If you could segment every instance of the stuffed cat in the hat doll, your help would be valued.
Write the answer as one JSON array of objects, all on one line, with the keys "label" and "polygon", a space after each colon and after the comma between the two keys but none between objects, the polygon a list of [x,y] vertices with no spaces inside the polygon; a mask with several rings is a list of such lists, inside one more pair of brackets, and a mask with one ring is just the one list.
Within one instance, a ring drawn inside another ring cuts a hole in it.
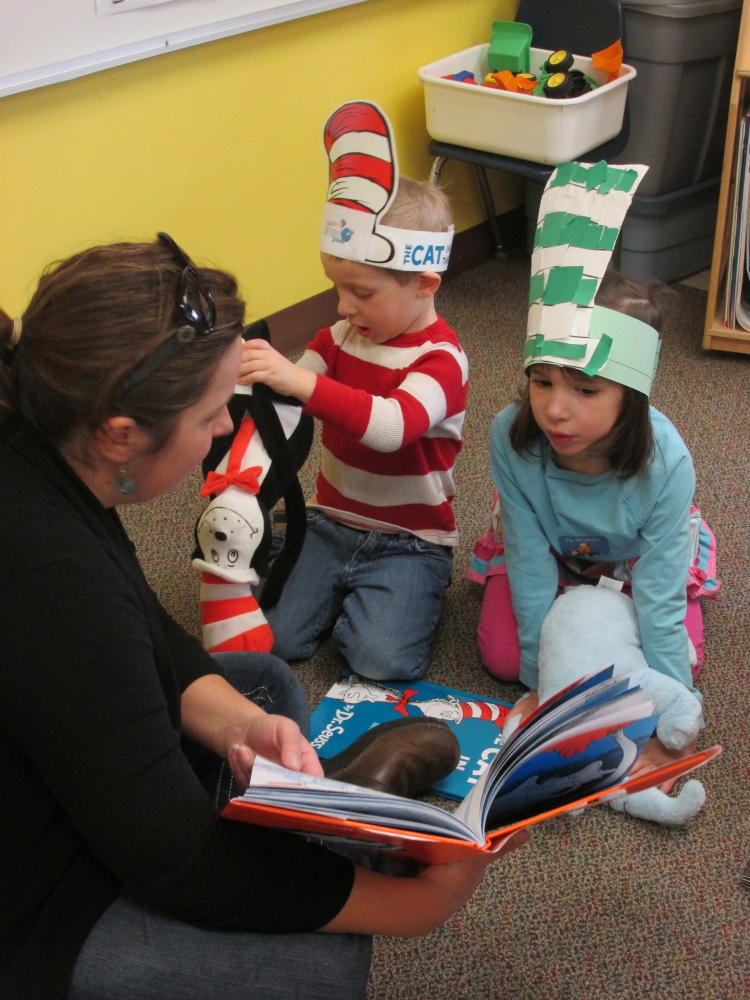
[{"label": "stuffed cat in the hat doll", "polygon": [[[304,540],[306,520],[304,496],[297,475],[310,450],[313,437],[313,418],[303,414],[300,401],[280,395],[261,383],[250,386],[238,385],[228,405],[234,428],[233,433],[215,440],[203,464],[205,482],[200,495],[214,497],[198,520],[195,531],[197,545],[192,565],[201,572],[201,610],[204,644],[210,652],[246,650],[270,651],[274,639],[262,609],[274,606],[300,552]],[[270,561],[272,538],[270,511],[282,499],[287,519],[284,545]],[[263,319],[246,328],[243,339],[270,338],[267,323]],[[250,588],[265,580],[258,602]]]}]

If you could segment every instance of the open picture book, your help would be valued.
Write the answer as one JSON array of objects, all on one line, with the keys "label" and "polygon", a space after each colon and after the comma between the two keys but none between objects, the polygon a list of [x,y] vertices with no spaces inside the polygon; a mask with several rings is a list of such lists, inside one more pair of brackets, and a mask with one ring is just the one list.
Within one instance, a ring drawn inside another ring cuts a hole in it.
[{"label": "open picture book", "polygon": [[628,781],[627,776],[656,728],[658,717],[640,687],[631,688],[627,677],[615,677],[613,665],[580,680],[539,706],[505,741],[453,813],[427,802],[405,798],[293,771],[257,758],[246,794],[230,801],[222,816],[264,826],[288,829],[321,841],[354,844],[363,852],[385,852],[431,864],[448,862],[480,851],[493,851],[514,831],[542,820],[639,791],[691,771],[721,753],[717,746]]}]

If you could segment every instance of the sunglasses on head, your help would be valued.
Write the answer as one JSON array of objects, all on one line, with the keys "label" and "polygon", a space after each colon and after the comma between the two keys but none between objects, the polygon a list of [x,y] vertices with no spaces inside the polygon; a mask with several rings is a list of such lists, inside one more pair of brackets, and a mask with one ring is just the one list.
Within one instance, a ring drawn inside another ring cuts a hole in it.
[{"label": "sunglasses on head", "polygon": [[142,383],[176,354],[185,345],[191,343],[198,337],[206,337],[215,330],[216,308],[211,295],[192,262],[184,252],[168,234],[159,231],[156,240],[170,250],[182,268],[178,289],[176,307],[181,324],[175,332],[162,342],[154,353],[142,361],[127,378],[123,384],[123,391],[127,391]]}]

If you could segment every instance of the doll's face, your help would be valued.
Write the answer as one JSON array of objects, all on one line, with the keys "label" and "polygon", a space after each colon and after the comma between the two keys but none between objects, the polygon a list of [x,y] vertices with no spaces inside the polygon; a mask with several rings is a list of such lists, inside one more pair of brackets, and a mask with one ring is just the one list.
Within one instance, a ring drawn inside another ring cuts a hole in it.
[{"label": "doll's face", "polygon": [[200,519],[197,529],[198,542],[203,554],[204,562],[212,564],[218,569],[248,568],[262,535],[262,517],[259,510],[259,523],[254,525],[244,517],[227,507],[210,505]]}]

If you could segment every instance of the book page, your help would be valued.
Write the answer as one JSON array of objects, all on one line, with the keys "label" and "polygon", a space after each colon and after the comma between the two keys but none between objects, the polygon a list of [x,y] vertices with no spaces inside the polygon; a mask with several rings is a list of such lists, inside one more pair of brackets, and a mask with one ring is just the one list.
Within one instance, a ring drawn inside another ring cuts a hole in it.
[{"label": "book page", "polygon": [[450,813],[430,803],[398,796],[329,779],[287,770],[288,769],[257,756],[253,769],[250,787],[237,801],[255,802],[284,809],[302,810],[316,815],[359,820],[403,829],[435,834],[483,844],[485,839],[483,833],[471,829]]},{"label": "book page", "polygon": [[623,781],[655,730],[656,718],[649,716],[642,719],[578,733],[575,737],[565,734],[557,741],[547,745],[517,767],[488,799],[486,827],[492,829],[534,814],[542,807],[551,809]]}]

